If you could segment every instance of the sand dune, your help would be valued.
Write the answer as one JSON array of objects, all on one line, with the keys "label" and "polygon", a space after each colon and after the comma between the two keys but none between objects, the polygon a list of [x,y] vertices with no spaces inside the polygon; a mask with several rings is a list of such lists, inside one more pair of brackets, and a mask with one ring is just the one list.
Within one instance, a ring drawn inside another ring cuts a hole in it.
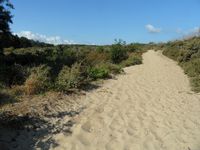
[{"label": "sand dune", "polygon": [[162,55],[161,52],[149,51],[143,55],[143,64],[141,65],[125,68],[125,74],[117,76],[117,78],[108,80],[98,88],[83,95],[78,96],[75,99],[57,96],[52,98],[56,103],[47,109],[45,120],[47,124],[40,123],[36,130],[11,130],[3,128],[0,129],[0,150],[7,150],[7,147],[11,149],[26,150],[40,149],[45,150],[51,149],[52,150],[200,150],[200,95],[191,92],[188,77],[183,72],[181,68],[173,61]]},{"label": "sand dune", "polygon": [[57,147],[53,147],[50,149],[61,150],[200,150],[200,95],[194,93],[190,91],[189,80],[180,67],[173,61],[163,56],[160,52],[149,51],[143,55],[144,64],[136,66],[125,68],[125,75],[118,76],[117,79],[108,80],[102,87],[92,92],[89,92],[81,99],[88,102],[87,107],[81,115],[76,118],[77,123],[72,130],[72,135],[68,136],[62,133],[53,136],[53,138],[57,143]]}]

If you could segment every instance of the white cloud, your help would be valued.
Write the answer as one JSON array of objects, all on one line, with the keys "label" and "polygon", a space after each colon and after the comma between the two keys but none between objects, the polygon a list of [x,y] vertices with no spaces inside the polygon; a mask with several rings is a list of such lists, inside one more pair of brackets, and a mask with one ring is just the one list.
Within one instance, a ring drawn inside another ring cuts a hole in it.
[{"label": "white cloud", "polygon": [[161,29],[159,28],[157,28],[150,24],[148,24],[144,27],[148,30],[149,33],[160,33],[161,31]]},{"label": "white cloud", "polygon": [[61,44],[75,44],[75,42],[71,40],[67,40],[63,39],[59,36],[48,36],[37,33],[33,33],[30,31],[22,31],[18,33],[14,33],[14,34],[19,36],[20,37],[25,37],[32,40],[43,42],[56,45]]},{"label": "white cloud", "polygon": [[192,34],[194,36],[200,36],[200,27],[194,27],[194,28],[190,30],[190,34]]},{"label": "white cloud", "polygon": [[198,37],[200,36],[200,27],[194,27],[194,28],[187,30],[183,30],[179,28],[176,30],[176,33],[181,34],[183,36],[184,40],[185,38]]}]

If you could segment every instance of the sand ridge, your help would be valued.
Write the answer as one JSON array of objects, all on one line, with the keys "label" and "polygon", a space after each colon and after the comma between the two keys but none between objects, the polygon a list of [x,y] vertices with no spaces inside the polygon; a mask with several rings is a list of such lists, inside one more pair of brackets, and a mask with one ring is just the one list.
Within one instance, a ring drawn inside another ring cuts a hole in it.
[{"label": "sand ridge", "polygon": [[83,96],[83,101],[88,101],[87,109],[76,119],[77,123],[72,130],[72,135],[66,137],[63,133],[53,136],[58,146],[51,149],[60,150],[200,150],[200,95],[194,93],[190,91],[189,81],[186,75],[184,75],[183,70],[173,61],[162,55],[161,52],[156,52],[151,50],[143,54],[143,64],[141,65],[129,67],[124,69],[126,74],[118,76],[117,79],[108,80],[102,87],[92,92],[88,92],[84,98]]}]

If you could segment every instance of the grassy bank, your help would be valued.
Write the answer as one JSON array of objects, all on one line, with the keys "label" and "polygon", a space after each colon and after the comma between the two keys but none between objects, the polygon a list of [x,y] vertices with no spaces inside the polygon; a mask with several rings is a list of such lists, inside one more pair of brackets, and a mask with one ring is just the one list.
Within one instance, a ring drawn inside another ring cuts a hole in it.
[{"label": "grassy bank", "polygon": [[163,54],[176,61],[178,61],[179,65],[183,68],[185,73],[190,77],[191,81],[192,89],[196,92],[200,92],[200,37],[195,37],[190,39],[179,41],[169,42],[160,46],[161,49],[163,49]]}]

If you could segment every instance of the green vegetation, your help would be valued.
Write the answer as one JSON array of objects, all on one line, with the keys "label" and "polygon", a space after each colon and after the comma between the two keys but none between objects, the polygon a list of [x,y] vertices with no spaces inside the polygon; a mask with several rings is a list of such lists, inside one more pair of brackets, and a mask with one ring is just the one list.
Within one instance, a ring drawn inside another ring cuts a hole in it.
[{"label": "green vegetation", "polygon": [[40,65],[40,66],[32,68],[31,71],[30,75],[27,78],[24,84],[25,90],[26,93],[30,95],[35,94],[37,94],[42,92],[48,90],[51,85],[50,84],[50,69],[52,69],[48,66],[44,65]]},{"label": "green vegetation", "polygon": [[116,40],[115,44],[106,46],[84,45],[60,45],[56,46],[27,39],[23,37],[20,38],[10,32],[9,24],[12,23],[11,9],[14,9],[13,5],[7,0],[0,0],[0,41],[0,103],[7,103],[20,96],[27,95],[32,95],[44,93],[48,91],[56,91],[67,92],[81,87],[88,84],[89,82],[100,79],[104,79],[120,73],[123,71],[122,67],[139,64],[143,63],[141,55],[144,51],[145,45],[136,43],[127,45],[123,40]]},{"label": "green vegetation", "polygon": [[125,48],[125,42],[121,40],[117,41],[116,39],[116,44],[113,44],[111,48],[111,59],[113,63],[117,64],[121,62],[126,59],[127,59],[128,55],[127,57],[127,51],[123,48]]},{"label": "green vegetation", "polygon": [[81,84],[83,80],[83,77],[81,75],[81,64],[76,63],[74,64],[73,64],[71,68],[67,66],[63,66],[63,67],[60,72],[58,76],[57,81],[56,88],[59,90],[64,91],[68,91],[70,89],[74,88],[78,88]]},{"label": "green vegetation", "polygon": [[191,84],[193,88],[194,91],[199,92],[200,92],[200,37],[195,37],[190,39],[179,41],[169,42],[165,44],[162,44],[162,49],[164,49],[163,54],[171,58],[176,61],[178,61],[179,65],[183,68],[186,74],[190,77],[191,77]]},{"label": "green vegetation", "polygon": [[142,63],[142,57],[139,55],[137,55],[133,54],[135,55],[130,55],[129,58],[123,61],[122,64],[123,67],[127,67],[133,65],[137,65]]},{"label": "green vegetation", "polygon": [[[134,65],[142,63],[142,58],[141,56],[144,51],[142,49],[138,50],[128,50],[131,49],[128,45],[122,45],[117,43],[110,46],[70,45],[62,45],[46,47],[13,48],[4,48],[4,54],[0,56],[0,89],[5,91],[12,97],[16,97],[24,95],[31,95],[40,94],[49,91],[58,91],[65,92],[72,91],[86,85],[90,82],[95,80],[109,78],[114,75],[123,72],[122,68],[126,66]],[[113,57],[113,52],[115,56],[121,61],[113,61],[115,57]],[[131,47],[134,45],[132,43]]]},{"label": "green vegetation", "polygon": [[98,79],[103,79],[108,77],[109,75],[109,69],[105,66],[100,66],[96,67],[93,67],[88,69],[88,74],[90,78],[95,80]]}]

